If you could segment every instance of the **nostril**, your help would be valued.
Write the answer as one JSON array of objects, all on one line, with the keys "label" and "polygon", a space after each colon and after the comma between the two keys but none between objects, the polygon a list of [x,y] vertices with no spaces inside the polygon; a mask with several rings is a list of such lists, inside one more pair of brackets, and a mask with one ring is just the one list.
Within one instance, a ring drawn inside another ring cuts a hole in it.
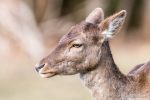
[{"label": "nostril", "polygon": [[37,65],[35,68],[38,73],[39,69],[43,68],[45,64],[40,64],[42,65]]},{"label": "nostril", "polygon": [[36,66],[35,69],[38,73],[39,71],[39,70]]},{"label": "nostril", "polygon": [[42,64],[37,67],[39,69],[43,68],[45,64]]}]

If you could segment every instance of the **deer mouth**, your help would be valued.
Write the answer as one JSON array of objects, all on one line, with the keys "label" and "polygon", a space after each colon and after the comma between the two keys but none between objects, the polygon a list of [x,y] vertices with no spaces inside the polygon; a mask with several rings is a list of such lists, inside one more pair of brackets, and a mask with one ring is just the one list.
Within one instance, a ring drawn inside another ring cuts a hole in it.
[{"label": "deer mouth", "polygon": [[45,73],[39,73],[41,77],[45,78],[49,78],[55,76],[57,74],[53,72],[47,72]]},{"label": "deer mouth", "polygon": [[51,69],[46,62],[45,64],[39,65],[41,66],[37,65],[39,66],[35,68],[38,73],[39,73],[41,77],[45,78],[49,78],[56,75],[56,73],[55,69]]}]

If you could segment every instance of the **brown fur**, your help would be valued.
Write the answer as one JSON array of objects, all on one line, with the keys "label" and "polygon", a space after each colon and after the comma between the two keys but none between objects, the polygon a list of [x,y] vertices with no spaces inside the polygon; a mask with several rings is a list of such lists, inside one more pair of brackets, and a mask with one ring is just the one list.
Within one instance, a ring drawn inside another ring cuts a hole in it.
[{"label": "brown fur", "polygon": [[149,85],[148,85],[150,81],[148,81],[147,74],[143,72],[143,71],[148,69],[149,66],[146,65],[145,69],[144,67],[143,70],[139,75],[137,75],[130,73],[129,75],[125,75],[120,72],[118,68],[115,64],[113,60],[109,46],[109,44],[107,41],[103,43],[102,48],[102,52],[101,62],[99,62],[99,64],[96,69],[93,70],[85,73],[81,73],[81,78],[87,87],[91,90],[92,90],[93,95],[96,99],[97,100],[106,100],[110,99],[113,100],[120,99],[122,100],[131,99],[135,100],[135,98],[139,100],[148,100],[150,97],[150,89],[148,89]]}]

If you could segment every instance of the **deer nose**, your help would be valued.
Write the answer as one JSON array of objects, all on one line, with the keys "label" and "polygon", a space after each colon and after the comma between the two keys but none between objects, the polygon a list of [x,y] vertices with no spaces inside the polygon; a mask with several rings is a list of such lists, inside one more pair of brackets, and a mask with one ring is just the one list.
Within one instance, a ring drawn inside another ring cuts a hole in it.
[{"label": "deer nose", "polygon": [[40,72],[38,71],[46,65],[44,64],[38,64],[37,66],[36,64],[35,70],[38,72]]}]

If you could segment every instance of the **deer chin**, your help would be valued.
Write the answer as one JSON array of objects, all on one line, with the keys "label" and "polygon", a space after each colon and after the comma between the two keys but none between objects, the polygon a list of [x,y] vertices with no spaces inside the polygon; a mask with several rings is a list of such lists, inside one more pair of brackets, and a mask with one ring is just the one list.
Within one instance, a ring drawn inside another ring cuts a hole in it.
[{"label": "deer chin", "polygon": [[52,77],[56,75],[56,72],[54,70],[46,69],[48,70],[42,69],[40,70],[39,71],[40,76],[44,78],[48,78]]},{"label": "deer chin", "polygon": [[48,72],[46,73],[39,73],[41,77],[45,78],[49,78],[55,76],[57,74],[52,72]]}]

